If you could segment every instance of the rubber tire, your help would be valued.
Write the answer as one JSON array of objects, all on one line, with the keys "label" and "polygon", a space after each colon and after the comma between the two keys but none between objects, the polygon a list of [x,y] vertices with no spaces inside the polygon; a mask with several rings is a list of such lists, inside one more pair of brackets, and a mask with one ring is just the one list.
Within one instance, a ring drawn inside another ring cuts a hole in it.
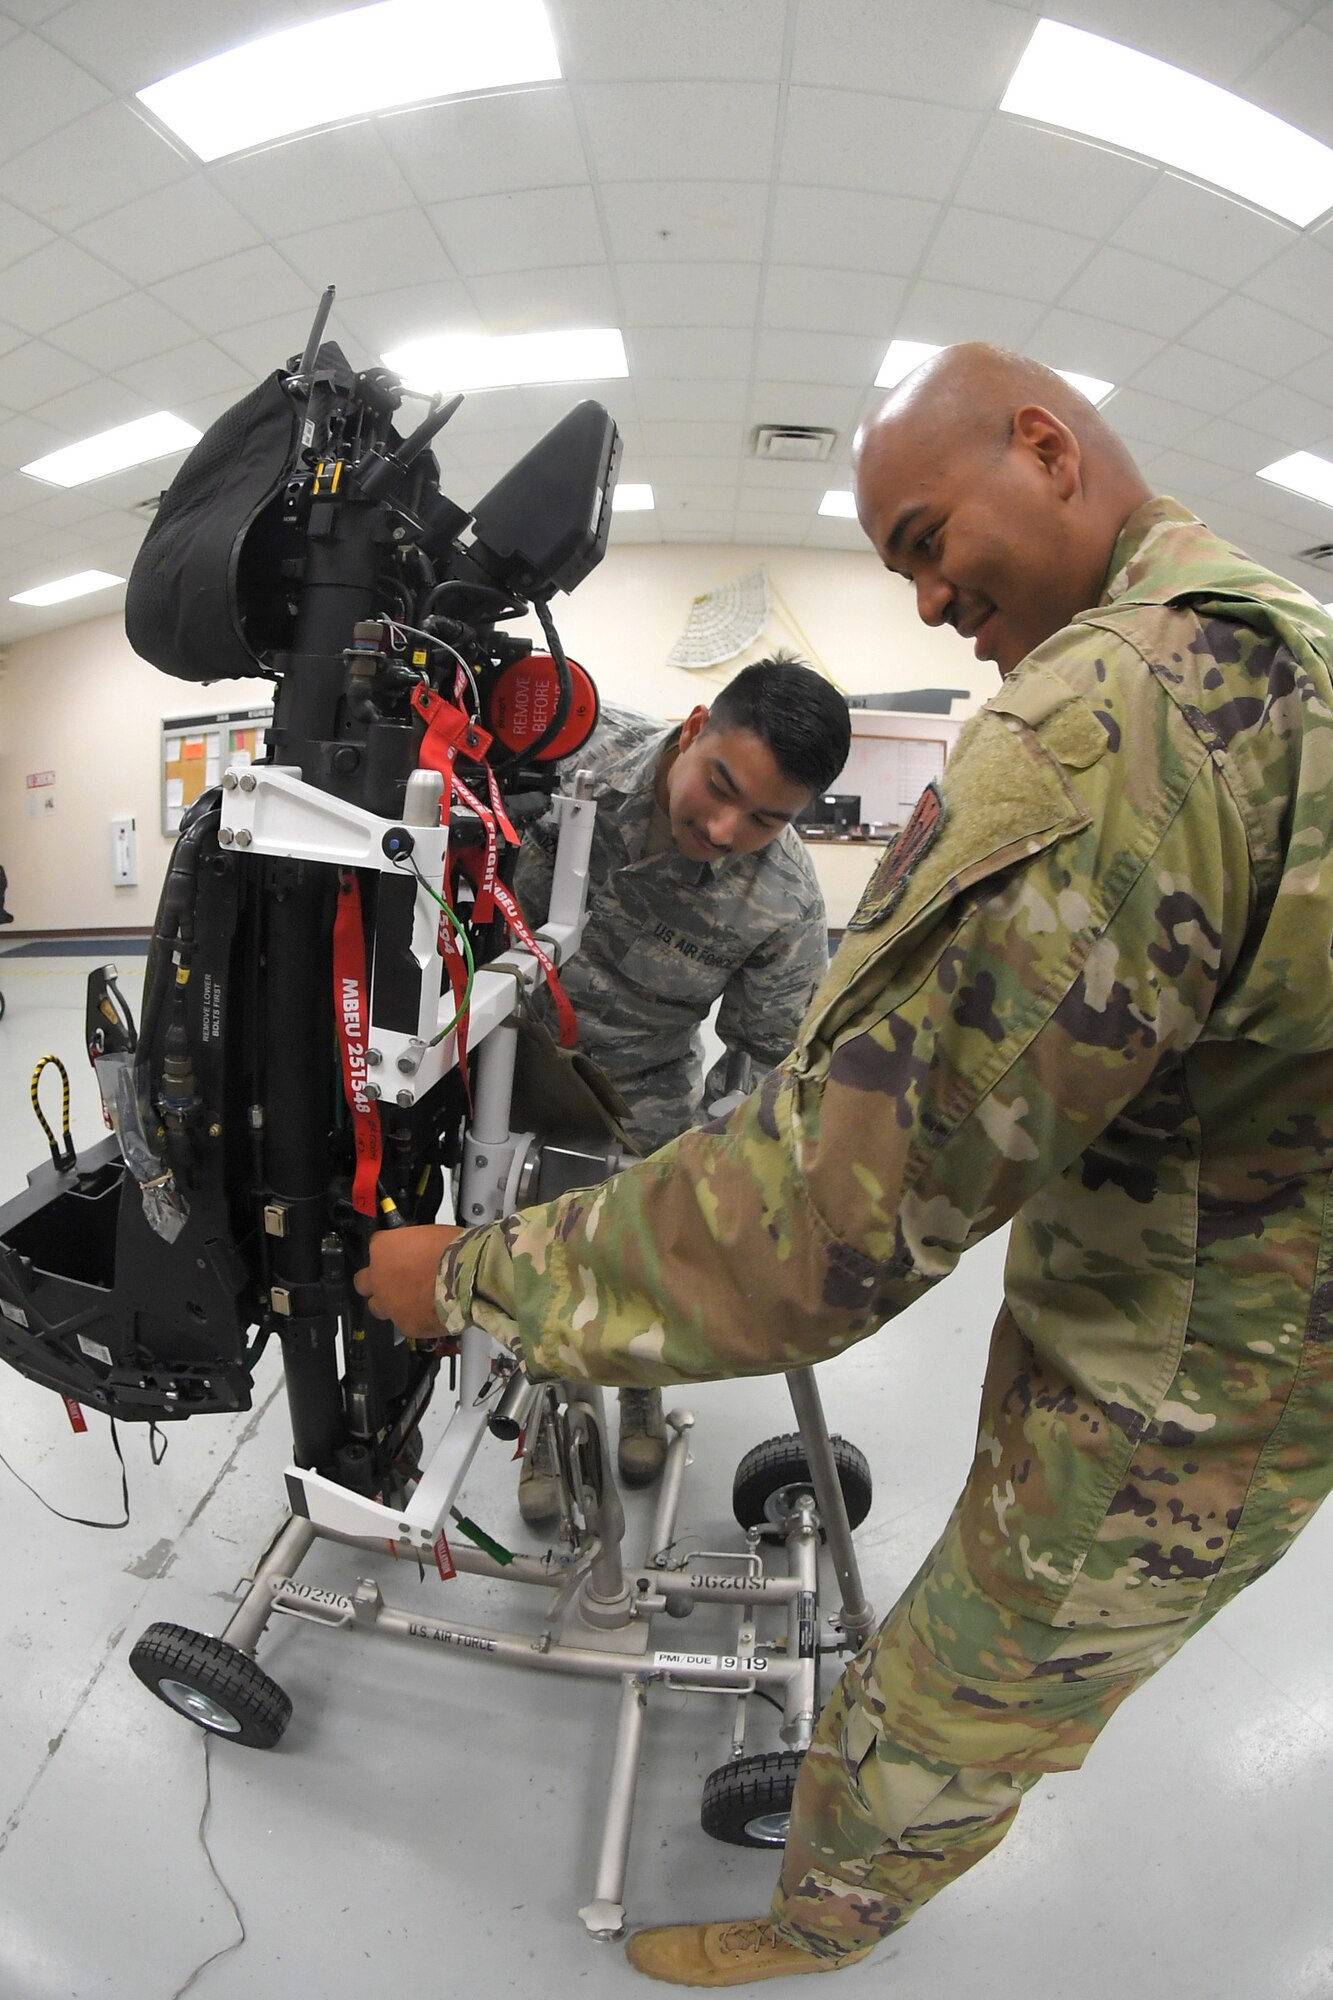
[{"label": "rubber tire", "polygon": [[[712,1838],[730,1845],[771,1850],[783,1846],[797,1773],[805,1753],[791,1750],[750,1755],[715,1769],[704,1782],[699,1819],[704,1832]],[[761,1838],[749,1831],[757,1821],[781,1815],[781,1833],[775,1828]]]},{"label": "rubber tire", "polygon": [[[775,1514],[775,1500],[786,1488],[803,1487],[813,1492],[808,1462],[799,1432],[768,1439],[750,1450],[739,1463],[734,1479],[732,1502],[735,1519],[742,1528],[762,1527],[765,1539],[781,1539],[782,1531]],[[857,1528],[869,1513],[873,1495],[873,1483],[869,1465],[862,1451],[844,1439],[835,1435],[830,1441],[851,1529]]]},{"label": "rubber tire", "polygon": [[[170,1623],[156,1623],[147,1628],[130,1652],[130,1666],[138,1678],[165,1704],[206,1731],[245,1746],[266,1749],[276,1746],[292,1715],[292,1703],[286,1692],[247,1655],[223,1640]],[[188,1711],[162,1685],[173,1681],[195,1690],[228,1716],[235,1726],[230,1728]]]}]

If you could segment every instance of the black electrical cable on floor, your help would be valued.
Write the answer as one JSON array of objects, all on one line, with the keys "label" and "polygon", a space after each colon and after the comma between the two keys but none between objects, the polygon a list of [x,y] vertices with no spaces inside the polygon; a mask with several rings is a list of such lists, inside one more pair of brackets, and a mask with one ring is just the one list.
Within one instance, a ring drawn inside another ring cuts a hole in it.
[{"label": "black electrical cable on floor", "polygon": [[[115,1419],[109,1419],[113,1447],[120,1466],[123,1518],[115,1521],[97,1520],[65,1513],[48,1501],[0,1454],[0,1464],[52,1514],[64,1521],[101,1530],[121,1530],[130,1522],[130,1508],[127,1471],[118,1436]],[[154,1456],[154,1463],[160,1463],[160,1457]]]},{"label": "black electrical cable on floor", "polygon": [[204,1754],[205,1772],[205,1798],[197,1829],[197,1838],[213,1877],[226,1900],[236,1921],[239,1935],[196,1966],[182,1986],[178,1988],[171,2000],[182,2000],[208,1968],[237,1949],[247,1941],[246,1926],[236,1901],[218,1869],[207,1840],[206,1829],[211,1810],[211,1732],[205,1732]]}]

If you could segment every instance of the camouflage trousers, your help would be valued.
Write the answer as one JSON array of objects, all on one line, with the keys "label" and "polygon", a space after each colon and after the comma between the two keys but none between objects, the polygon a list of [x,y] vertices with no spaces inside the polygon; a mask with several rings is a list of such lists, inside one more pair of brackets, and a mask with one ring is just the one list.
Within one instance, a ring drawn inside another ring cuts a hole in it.
[{"label": "camouflage trousers", "polygon": [[859,1955],[904,1924],[923,1904],[993,1850],[1011,1826],[1023,1795],[1045,1774],[1076,1769],[1119,1703],[1179,1649],[1219,1606],[1176,1623],[1077,1632],[1055,1628],[1000,1605],[969,1574],[954,1523],[880,1630],[845,1671],[823,1710],[799,1775],[773,1920],[783,1932],[823,1958]]}]

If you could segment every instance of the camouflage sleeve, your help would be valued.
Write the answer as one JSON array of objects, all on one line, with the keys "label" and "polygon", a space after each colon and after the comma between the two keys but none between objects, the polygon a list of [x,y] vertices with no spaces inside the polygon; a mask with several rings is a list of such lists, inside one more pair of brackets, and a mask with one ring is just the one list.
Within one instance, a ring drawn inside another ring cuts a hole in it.
[{"label": "camouflage sleeve", "polygon": [[749,954],[725,985],[716,1020],[717,1033],[727,1049],[748,1054],[761,1072],[773,1068],[793,1047],[803,1018],[828,965],[827,928],[823,899],[814,885],[808,900],[791,911],[755,951]]},{"label": "camouflage sleeve", "polygon": [[1151,757],[1126,725],[1116,757],[1086,702],[1048,733],[1039,701],[1028,714],[985,716],[967,757],[959,746],[938,842],[899,880],[881,884],[885,919],[851,938],[829,973],[795,1051],[721,1127],[694,1130],[597,1189],[575,1193],[456,1244],[442,1264],[439,1300],[448,1325],[473,1319],[520,1344],[534,1374],[640,1385],[782,1370],[827,1358],[875,1330],[949,1273],[964,1250],[1012,1217],[1037,1190],[1076,1161],[1173,1053],[1195,1041],[1245,936],[1250,878],[1242,817],[1202,747],[1157,702],[1146,725],[1162,737]]}]

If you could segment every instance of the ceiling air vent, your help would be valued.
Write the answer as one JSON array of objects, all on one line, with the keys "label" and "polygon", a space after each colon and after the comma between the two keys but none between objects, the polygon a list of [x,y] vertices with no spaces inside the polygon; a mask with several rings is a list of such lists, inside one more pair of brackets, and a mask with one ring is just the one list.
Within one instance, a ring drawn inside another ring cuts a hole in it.
[{"label": "ceiling air vent", "polygon": [[1333,570],[1333,543],[1318,543],[1297,552],[1299,558],[1326,569]]},{"label": "ceiling air vent", "polygon": [[825,428],[790,425],[760,425],[754,432],[752,453],[758,459],[804,462],[817,462],[829,459],[837,440],[837,431]]}]

